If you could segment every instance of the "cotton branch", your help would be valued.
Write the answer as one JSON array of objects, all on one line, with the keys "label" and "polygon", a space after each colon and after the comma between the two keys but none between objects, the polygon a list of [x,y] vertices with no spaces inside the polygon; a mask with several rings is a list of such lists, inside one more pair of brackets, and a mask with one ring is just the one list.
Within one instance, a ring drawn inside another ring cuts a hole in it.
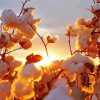
[{"label": "cotton branch", "polygon": [[8,52],[5,53],[8,54],[15,51],[22,49],[21,47],[18,48]]},{"label": "cotton branch", "polygon": [[22,6],[20,13],[18,16],[19,18],[23,12],[24,9],[26,4],[29,0],[25,0],[25,1]]},{"label": "cotton branch", "polygon": [[71,45],[70,34],[68,31],[68,41],[70,50],[70,54],[73,55]]},{"label": "cotton branch", "polygon": [[27,22],[32,28],[37,35],[39,37],[43,44],[45,48],[46,53],[48,58],[50,59],[49,56],[47,46],[48,43],[45,43],[43,39],[40,35],[32,26],[29,22]]}]

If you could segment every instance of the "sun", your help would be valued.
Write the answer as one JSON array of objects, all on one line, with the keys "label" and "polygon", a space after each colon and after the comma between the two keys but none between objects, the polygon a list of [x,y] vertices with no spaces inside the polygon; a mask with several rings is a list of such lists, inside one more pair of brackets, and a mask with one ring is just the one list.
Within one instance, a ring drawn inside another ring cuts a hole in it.
[{"label": "sun", "polygon": [[41,52],[40,54],[43,58],[44,59],[39,62],[35,63],[36,66],[45,66],[49,64],[53,61],[58,59],[56,55],[51,53],[50,55],[49,53],[49,59],[47,56],[45,52]]}]

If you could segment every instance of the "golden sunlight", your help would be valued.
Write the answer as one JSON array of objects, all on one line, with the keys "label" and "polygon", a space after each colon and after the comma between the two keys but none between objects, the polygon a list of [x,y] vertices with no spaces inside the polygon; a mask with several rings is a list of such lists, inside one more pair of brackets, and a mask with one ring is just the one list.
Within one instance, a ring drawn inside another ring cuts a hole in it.
[{"label": "golden sunlight", "polygon": [[49,54],[49,59],[47,56],[45,52],[41,52],[40,55],[43,56],[43,60],[42,60],[34,65],[38,66],[42,66],[50,64],[51,62],[58,59],[58,56],[55,54],[51,54],[53,53]]}]

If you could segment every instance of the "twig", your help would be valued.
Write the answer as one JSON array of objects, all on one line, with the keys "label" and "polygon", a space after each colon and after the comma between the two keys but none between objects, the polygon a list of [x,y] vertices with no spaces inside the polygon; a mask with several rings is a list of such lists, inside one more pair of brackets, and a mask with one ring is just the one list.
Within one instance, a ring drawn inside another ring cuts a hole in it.
[{"label": "twig", "polygon": [[20,17],[26,4],[28,1],[29,0],[25,0],[25,1],[22,6],[21,10],[18,16],[19,17]]},{"label": "twig", "polygon": [[70,34],[69,32],[68,34],[68,41],[70,50],[70,54],[73,55],[71,45]]},{"label": "twig", "polygon": [[32,26],[29,22],[27,22],[32,28],[37,35],[39,37],[43,44],[45,48],[46,53],[48,58],[50,59],[49,56],[47,47],[47,43],[45,43],[43,39],[40,35]]},{"label": "twig", "polygon": [[22,49],[21,47],[18,48],[8,52],[5,53],[8,54],[15,51]]}]

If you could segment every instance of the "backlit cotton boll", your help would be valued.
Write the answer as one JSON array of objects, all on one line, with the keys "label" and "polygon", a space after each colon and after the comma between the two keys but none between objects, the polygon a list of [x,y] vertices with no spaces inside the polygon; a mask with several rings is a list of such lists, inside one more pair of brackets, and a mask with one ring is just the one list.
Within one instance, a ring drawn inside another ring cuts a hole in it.
[{"label": "backlit cotton boll", "polygon": [[89,29],[88,27],[81,27],[78,31],[78,35],[79,35],[76,41],[76,49],[83,49],[88,48],[88,44],[90,41],[91,35],[91,31],[92,33],[93,29]]},{"label": "backlit cotton boll", "polygon": [[15,95],[15,98],[19,98],[21,100],[31,99],[35,94],[34,91],[34,84],[30,82],[30,83],[25,80],[21,79],[21,80],[18,79],[14,81],[12,85],[12,93],[14,97]]},{"label": "backlit cotton boll", "polygon": [[72,97],[67,95],[66,92],[67,88],[60,87],[58,88],[52,89],[49,93],[43,100],[74,100]]},{"label": "backlit cotton boll", "polygon": [[23,49],[28,49],[32,46],[32,42],[28,39],[26,38],[22,38],[19,42],[19,43]]},{"label": "backlit cotton boll", "polygon": [[[31,39],[35,36],[35,32],[36,31],[34,27],[33,28],[28,23],[23,23],[19,25],[19,27],[18,27],[19,30],[18,31],[19,33],[22,33],[26,38]],[[34,28],[34,30],[33,29]],[[35,30],[35,31],[34,30]]]},{"label": "backlit cotton boll", "polygon": [[3,81],[1,82],[0,83],[0,100],[6,100],[9,96],[10,98],[11,92],[11,83],[7,81]]},{"label": "backlit cotton boll", "polygon": [[[33,13],[32,15],[33,9],[34,8],[29,8],[28,11],[27,11],[22,15],[19,17],[16,16],[16,15],[12,10],[8,9],[3,11],[1,19],[5,27],[15,28],[26,37],[30,39],[32,39],[33,38],[35,34],[36,28],[35,24],[39,22],[41,20],[39,19],[36,20],[36,18],[34,21],[33,17]],[[29,19],[29,23],[28,21]]]},{"label": "backlit cotton boll", "polygon": [[25,78],[26,79],[30,79],[39,80],[41,78],[41,74],[42,74],[40,70],[36,68],[36,66],[32,63],[28,63],[30,64],[26,64],[22,69],[20,73],[21,77]]},{"label": "backlit cotton boll", "polygon": [[80,26],[85,24],[85,19],[84,18],[80,18],[76,20],[75,24],[77,27],[81,27]]},{"label": "backlit cotton boll", "polygon": [[16,61],[9,62],[9,70],[12,74],[17,67],[21,67],[22,63],[23,62],[19,61],[15,60]]},{"label": "backlit cotton boll", "polygon": [[8,71],[8,64],[6,62],[0,61],[0,79],[1,79],[5,76]]},{"label": "backlit cotton boll", "polygon": [[92,64],[94,62],[90,59],[89,58],[89,57],[84,56],[79,53],[77,53],[75,54],[67,60],[63,62],[62,66],[60,66],[64,69],[66,69],[66,70],[69,74],[81,72],[82,71],[84,67],[84,63],[88,62]]},{"label": "backlit cotton boll", "polygon": [[11,10],[11,9],[8,9],[4,10],[2,14],[1,19],[6,27],[15,28],[16,28],[17,25],[18,27],[18,18],[14,12],[14,11]]},{"label": "backlit cotton boll", "polygon": [[8,50],[10,50],[14,48],[15,47],[15,43],[14,43],[11,41],[10,40],[7,44],[6,46],[5,44],[5,48]]},{"label": "backlit cotton boll", "polygon": [[0,34],[0,41],[2,44],[6,49],[10,49],[14,47],[15,45],[12,41],[9,33],[5,32],[4,32]]},{"label": "backlit cotton boll", "polygon": [[[66,78],[61,78],[59,79],[54,83],[53,88],[65,87],[65,89],[67,84],[68,86],[68,82]],[[69,93],[68,92],[68,94],[69,94]]]},{"label": "backlit cotton boll", "polygon": [[24,10],[24,14],[21,16],[19,18],[22,24],[24,21],[28,21],[29,18],[34,19],[30,17],[33,16],[35,12],[35,8],[27,8]]}]

